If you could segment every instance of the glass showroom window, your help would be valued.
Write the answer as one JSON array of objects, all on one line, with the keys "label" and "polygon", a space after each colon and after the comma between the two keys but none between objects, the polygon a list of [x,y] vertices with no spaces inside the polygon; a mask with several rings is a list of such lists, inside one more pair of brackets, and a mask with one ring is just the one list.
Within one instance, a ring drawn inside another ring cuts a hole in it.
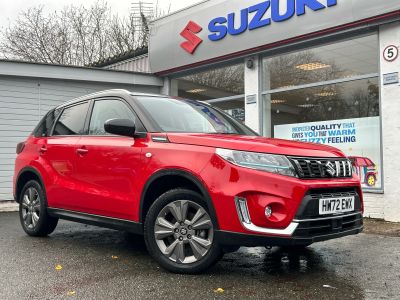
[{"label": "glass showroom window", "polygon": [[360,177],[363,187],[367,191],[382,191],[383,187],[381,173],[382,168],[379,87],[379,55],[377,35],[370,35],[362,37],[330,44],[276,57],[263,58],[263,132],[265,136],[325,144],[339,148],[353,160],[354,169]]},{"label": "glass showroom window", "polygon": [[206,101],[215,106],[227,112],[240,121],[244,122],[244,63],[217,68],[189,75],[178,79],[178,96],[185,98]]}]

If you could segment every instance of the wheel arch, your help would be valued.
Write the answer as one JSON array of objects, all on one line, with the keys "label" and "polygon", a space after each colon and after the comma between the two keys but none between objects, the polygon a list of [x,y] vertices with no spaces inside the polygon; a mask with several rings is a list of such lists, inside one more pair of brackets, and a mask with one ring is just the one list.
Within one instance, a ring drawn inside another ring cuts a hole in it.
[{"label": "wheel arch", "polygon": [[[181,179],[186,183],[190,183],[196,188],[195,191],[199,193],[204,199],[211,217],[218,230],[219,228],[218,220],[215,209],[209,192],[202,180],[193,174],[187,171],[178,169],[165,169],[157,172],[150,177],[147,181],[142,191],[140,199],[139,218],[139,222],[143,224],[147,212],[152,203],[157,199],[153,197],[149,197],[152,189],[157,186],[157,183],[163,182],[163,180],[170,178]],[[183,186],[178,182],[174,182],[174,186],[173,186],[168,190],[175,188],[184,188],[187,186]]]},{"label": "wheel arch", "polygon": [[41,175],[39,171],[33,167],[24,167],[19,173],[15,182],[15,189],[14,194],[15,192],[15,197],[14,197],[16,202],[19,203],[20,194],[24,186],[28,181],[33,180],[37,180],[41,186],[43,190],[44,194],[45,193],[44,182]]}]

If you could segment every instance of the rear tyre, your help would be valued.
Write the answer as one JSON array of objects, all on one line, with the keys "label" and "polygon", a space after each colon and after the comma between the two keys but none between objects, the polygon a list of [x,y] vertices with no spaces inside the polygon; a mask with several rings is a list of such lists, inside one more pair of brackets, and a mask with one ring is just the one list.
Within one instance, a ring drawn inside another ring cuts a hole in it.
[{"label": "rear tyre", "polygon": [[45,236],[52,233],[55,229],[58,222],[58,218],[55,218],[48,215],[47,210],[47,203],[44,191],[40,184],[36,180],[31,180],[25,184],[21,192],[19,202],[19,211],[20,221],[23,228],[26,233],[31,236]]},{"label": "rear tyre", "polygon": [[146,245],[151,256],[165,269],[171,272],[186,274],[196,274],[205,270],[214,264],[222,257],[223,253],[215,238],[214,232],[216,227],[207,209],[203,199],[200,195],[192,191],[184,189],[176,189],[165,193],[158,198],[150,208],[145,220],[144,231]]}]

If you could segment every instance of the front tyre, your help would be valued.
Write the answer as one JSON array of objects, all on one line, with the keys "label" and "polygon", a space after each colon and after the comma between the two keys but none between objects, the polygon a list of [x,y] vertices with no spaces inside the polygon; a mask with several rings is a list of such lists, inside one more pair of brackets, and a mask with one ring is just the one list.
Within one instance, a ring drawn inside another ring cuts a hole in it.
[{"label": "front tyre", "polygon": [[36,180],[31,180],[25,184],[21,192],[19,202],[19,211],[20,221],[23,228],[26,233],[31,236],[45,236],[53,232],[56,227],[58,222],[58,218],[54,218],[48,215],[47,210],[47,204],[44,191],[40,184]]},{"label": "front tyre", "polygon": [[176,189],[165,193],[156,200],[151,207],[146,217],[144,230],[146,245],[150,254],[161,266],[167,270],[175,273],[192,274],[200,273],[208,268],[218,261],[221,257],[222,252],[214,236],[215,225],[209,214],[203,199],[200,195],[192,191],[184,189]]}]

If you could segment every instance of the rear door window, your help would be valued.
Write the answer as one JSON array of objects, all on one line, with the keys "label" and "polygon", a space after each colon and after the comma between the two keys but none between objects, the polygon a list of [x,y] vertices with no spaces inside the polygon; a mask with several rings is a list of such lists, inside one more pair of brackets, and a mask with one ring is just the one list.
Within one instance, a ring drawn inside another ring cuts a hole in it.
[{"label": "rear door window", "polygon": [[89,105],[87,101],[84,103],[78,104],[64,109],[56,125],[54,130],[53,135],[58,136],[80,135],[84,134],[84,129],[85,121]]}]

